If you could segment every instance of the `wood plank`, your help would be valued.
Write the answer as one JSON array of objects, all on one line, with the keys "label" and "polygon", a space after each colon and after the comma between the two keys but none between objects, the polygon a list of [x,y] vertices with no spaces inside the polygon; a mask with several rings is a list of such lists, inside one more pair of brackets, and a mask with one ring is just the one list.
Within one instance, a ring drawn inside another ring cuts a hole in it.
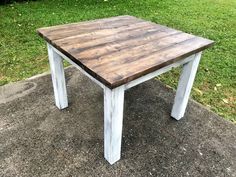
[{"label": "wood plank", "polygon": [[74,49],[76,47],[75,45],[79,43],[81,43],[88,42],[88,41],[102,38],[107,37],[114,35],[119,35],[120,33],[129,32],[137,30],[142,30],[146,29],[147,30],[156,28],[156,25],[150,25],[150,23],[148,22],[137,22],[139,23],[134,23],[126,25],[112,29],[112,30],[108,28],[107,30],[106,28],[104,29],[98,30],[86,33],[75,35],[61,39],[52,41],[57,45],[62,46],[67,46],[71,45]]},{"label": "wood plank", "polygon": [[180,32],[173,30],[169,29],[169,30],[163,28],[159,29],[158,28],[156,29],[152,29],[148,30],[142,29],[142,31],[140,30],[139,29],[135,36],[133,32],[131,37],[128,33],[127,35],[121,34],[120,38],[118,34],[117,36],[118,40],[103,43],[101,43],[106,45],[100,45],[100,44],[89,48],[87,47],[86,49],[80,48],[82,49],[78,52],[73,52],[73,50],[67,50],[70,52],[77,58],[81,58],[81,61],[90,62],[95,62],[92,60],[99,60],[99,64],[101,63],[100,62],[106,60],[103,58],[106,58],[110,60],[109,54],[115,55],[115,54],[119,55],[123,52],[127,52],[134,47],[139,46],[141,46],[149,42],[160,39],[173,34],[180,33]]},{"label": "wood plank", "polygon": [[94,47],[108,45],[109,43],[122,41],[137,37],[143,35],[148,32],[154,32],[162,29],[162,27],[145,26],[145,27],[140,28],[132,30],[125,31],[121,33],[117,33],[116,35],[109,35],[105,37],[92,40],[85,42],[73,44],[66,45],[60,46],[65,50],[67,50],[75,55],[77,55],[76,54]]},{"label": "wood plank", "polygon": [[154,71],[170,64],[185,58],[195,53],[197,53],[203,50],[213,43],[211,42],[213,41],[200,39],[197,37],[191,39],[166,48],[165,50],[159,51],[148,56],[143,58],[140,58],[130,63],[128,62],[122,65],[120,65],[113,69],[108,72],[107,71],[103,72],[100,73],[100,76],[106,80],[110,83],[111,83],[110,87],[116,87],[123,84],[142,76],[146,74]]},{"label": "wood plank", "polygon": [[72,36],[79,34],[84,34],[101,30],[103,30],[107,29],[107,30],[111,29],[113,30],[120,27],[123,27],[140,22],[142,22],[143,21],[127,20],[125,21],[110,22],[108,23],[102,24],[91,27],[84,28],[79,26],[78,27],[74,29],[70,29],[62,31],[57,32],[59,33],[55,33],[47,34],[47,35],[50,40],[54,40],[63,39],[69,36],[69,37]]},{"label": "wood plank", "polygon": [[132,16],[125,15],[123,16],[119,16],[107,18],[98,19],[87,21],[78,22],[66,24],[62,24],[54,26],[46,27],[39,28],[38,31],[41,31],[42,33],[49,32],[53,32],[65,30],[69,28],[71,28],[79,26],[87,26],[96,25],[107,22],[111,22],[115,21],[124,20],[134,19],[134,17]]},{"label": "wood plank", "polygon": [[[181,33],[176,33],[170,34],[164,37],[159,40],[156,40],[148,42],[143,45],[139,45],[139,41],[138,41],[136,46],[132,48],[125,49],[107,56],[104,56],[98,59],[97,63],[94,60],[85,60],[85,62],[83,63],[93,66],[92,69],[97,72],[104,72],[108,73],[113,72],[115,68],[120,67],[118,68],[122,68],[123,64],[130,63],[134,61],[139,60],[146,57],[151,55],[153,53],[157,53],[162,50],[168,47],[187,40],[192,38],[195,37],[189,34],[180,32]],[[95,65],[92,64],[96,63]]]},{"label": "wood plank", "polygon": [[[74,28],[69,27],[65,29],[56,31],[57,32],[51,31],[47,31],[43,32],[43,35],[47,36],[47,39],[51,41],[61,39],[79,34],[84,34],[95,31],[105,29],[112,29],[123,26],[128,25],[134,23],[143,22],[143,20],[127,19],[123,19],[125,20],[120,20],[103,23],[102,23],[95,25],[94,24],[89,26],[89,25],[84,27],[79,25],[72,27]],[[42,33],[41,31],[38,32]]]}]

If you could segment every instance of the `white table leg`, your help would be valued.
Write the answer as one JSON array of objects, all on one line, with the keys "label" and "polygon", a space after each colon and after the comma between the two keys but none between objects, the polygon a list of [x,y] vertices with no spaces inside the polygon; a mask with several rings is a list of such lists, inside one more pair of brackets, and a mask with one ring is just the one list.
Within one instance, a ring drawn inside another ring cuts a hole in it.
[{"label": "white table leg", "polygon": [[104,88],[104,155],[106,160],[111,164],[112,164],[119,160],[121,155],[121,149],[122,129],[123,118],[124,90],[125,90],[124,86],[121,86],[111,90],[108,88]]},{"label": "white table leg", "polygon": [[66,88],[65,77],[63,64],[63,60],[60,55],[56,53],[53,49],[50,44],[47,44],[48,49],[49,61],[50,64],[51,74],[53,85],[55,99],[55,103],[58,108],[61,109],[68,107],[67,93]]},{"label": "white table leg", "polygon": [[183,65],[183,68],[178,85],[175,98],[174,103],[171,114],[171,116],[177,120],[181,119],[184,116],[185,110],[187,106],[188,101],[195,77],[200,60],[201,56],[201,52],[195,55],[193,60]]}]

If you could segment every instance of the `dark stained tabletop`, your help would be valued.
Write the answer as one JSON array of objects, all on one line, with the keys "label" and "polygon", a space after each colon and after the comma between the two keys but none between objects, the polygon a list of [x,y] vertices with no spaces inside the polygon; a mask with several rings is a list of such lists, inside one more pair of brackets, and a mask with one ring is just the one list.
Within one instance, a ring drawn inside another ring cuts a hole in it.
[{"label": "dark stained tabletop", "polygon": [[175,62],[205,49],[213,44],[213,41],[199,37],[147,21],[130,16],[116,16],[118,17],[107,18],[84,22],[69,24],[43,28],[38,29],[37,32],[49,43],[77,64],[95,78],[110,88],[114,88]]}]

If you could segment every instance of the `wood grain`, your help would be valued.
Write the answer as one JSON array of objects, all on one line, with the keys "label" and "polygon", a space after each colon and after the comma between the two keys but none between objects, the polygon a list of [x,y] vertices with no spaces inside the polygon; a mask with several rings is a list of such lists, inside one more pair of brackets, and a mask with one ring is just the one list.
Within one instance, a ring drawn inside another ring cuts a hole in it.
[{"label": "wood grain", "polygon": [[85,22],[76,23],[43,28],[38,29],[37,32],[50,44],[77,64],[93,77],[101,82],[109,88],[114,88],[124,84],[140,77],[161,68],[183,59],[191,55],[199,52],[209,47],[213,44],[213,41],[199,37],[147,21],[130,16],[119,16],[115,17],[102,19]]}]

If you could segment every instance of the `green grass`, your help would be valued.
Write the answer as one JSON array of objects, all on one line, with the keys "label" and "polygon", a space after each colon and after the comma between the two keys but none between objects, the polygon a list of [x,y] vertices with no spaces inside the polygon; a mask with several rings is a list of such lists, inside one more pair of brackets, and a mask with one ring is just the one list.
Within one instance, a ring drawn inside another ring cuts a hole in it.
[{"label": "green grass", "polygon": [[[187,32],[214,40],[216,43],[212,48],[205,51],[200,66],[192,93],[192,97],[199,102],[207,106],[213,111],[229,120],[236,122],[236,22],[236,0],[169,0],[134,0],[130,1],[122,0],[77,0],[73,1],[65,0],[40,0],[35,2],[16,3],[11,5],[0,6],[0,85],[15,81],[24,79],[31,76],[48,70],[48,65],[45,42],[35,33],[37,28],[41,27],[93,19],[127,14],[136,16]],[[162,75],[159,79],[171,87],[176,88],[179,74],[179,68],[169,73]]]}]

